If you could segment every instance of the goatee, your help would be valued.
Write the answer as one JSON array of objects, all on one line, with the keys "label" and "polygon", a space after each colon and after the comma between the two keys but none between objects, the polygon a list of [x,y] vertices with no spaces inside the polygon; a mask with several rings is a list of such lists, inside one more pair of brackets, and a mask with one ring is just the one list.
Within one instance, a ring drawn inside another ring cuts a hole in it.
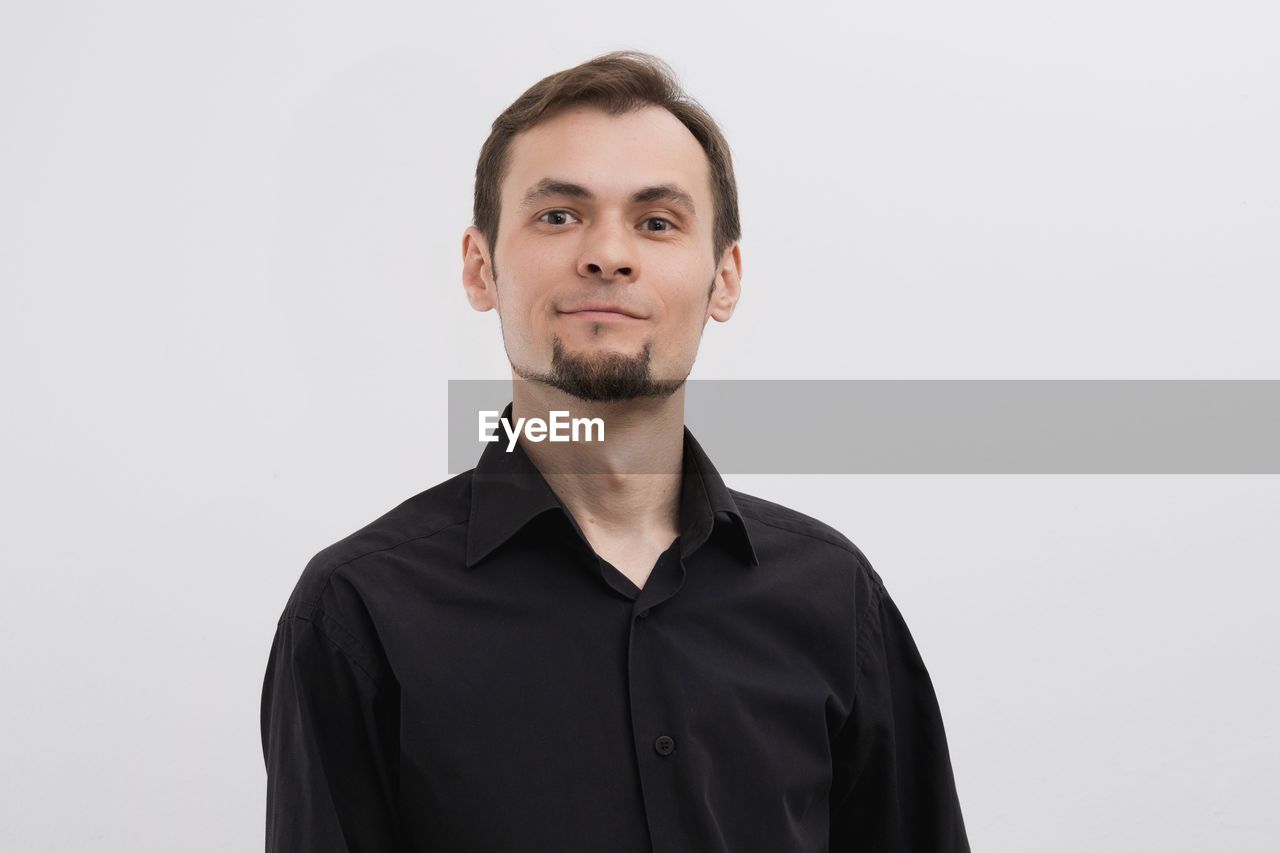
[{"label": "goatee", "polygon": [[685,379],[654,379],[650,368],[652,343],[647,341],[639,353],[632,355],[616,352],[593,354],[573,353],[566,351],[560,338],[556,336],[554,340],[550,373],[518,372],[523,378],[543,382],[579,399],[597,402],[615,402],[644,397],[668,397],[684,384]]}]

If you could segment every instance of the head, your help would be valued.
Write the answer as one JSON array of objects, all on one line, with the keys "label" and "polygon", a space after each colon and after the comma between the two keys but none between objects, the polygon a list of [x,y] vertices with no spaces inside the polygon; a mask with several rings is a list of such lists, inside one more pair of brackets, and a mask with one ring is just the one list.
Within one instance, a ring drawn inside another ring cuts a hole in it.
[{"label": "head", "polygon": [[736,187],[728,145],[713,119],[680,89],[666,63],[646,54],[619,50],[550,76],[531,87],[497,118],[483,147],[476,172],[474,218],[463,237],[464,285],[470,304],[478,310],[497,309],[506,352],[516,376],[549,384],[583,400],[612,401],[673,394],[689,376],[707,320],[728,321],[740,294],[741,261]]}]

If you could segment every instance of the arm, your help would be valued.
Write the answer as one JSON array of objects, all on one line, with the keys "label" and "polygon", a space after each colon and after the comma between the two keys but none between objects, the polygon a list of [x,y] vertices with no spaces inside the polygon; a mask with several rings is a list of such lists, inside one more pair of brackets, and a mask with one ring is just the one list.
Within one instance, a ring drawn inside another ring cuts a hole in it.
[{"label": "arm", "polygon": [[855,649],[856,679],[852,711],[833,743],[830,849],[833,853],[858,850],[874,853],[969,853],[969,845],[958,799],[940,709],[928,674],[904,619],[877,575],[871,570],[868,600],[861,616]]},{"label": "arm", "polygon": [[267,775],[266,853],[389,853],[400,849],[396,805],[398,766],[398,686],[336,621],[319,609],[285,616],[278,624],[264,679],[261,707],[261,731]]}]

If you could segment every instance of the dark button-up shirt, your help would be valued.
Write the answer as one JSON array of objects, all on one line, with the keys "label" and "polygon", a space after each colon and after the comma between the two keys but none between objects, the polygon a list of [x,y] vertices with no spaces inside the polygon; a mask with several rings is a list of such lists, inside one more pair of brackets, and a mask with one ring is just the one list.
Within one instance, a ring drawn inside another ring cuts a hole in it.
[{"label": "dark button-up shirt", "polygon": [[266,847],[269,853],[394,853],[818,853],[822,851],[969,851],[940,712],[929,676],[901,614],[860,549],[830,526],[786,507],[728,488],[686,427],[678,535],[640,588],[598,554],[520,445],[508,453],[505,440],[486,446],[476,467],[424,491],[317,554],[307,563],[277,625],[262,689],[261,730],[267,774]]}]

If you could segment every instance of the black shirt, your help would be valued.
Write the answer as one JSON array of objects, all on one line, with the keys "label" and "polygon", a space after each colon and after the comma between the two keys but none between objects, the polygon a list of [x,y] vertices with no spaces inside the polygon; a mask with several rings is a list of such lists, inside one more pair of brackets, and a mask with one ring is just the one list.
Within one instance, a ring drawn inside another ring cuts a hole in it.
[{"label": "black shirt", "polygon": [[509,453],[504,440],[486,446],[476,467],[424,491],[315,555],[306,566],[278,622],[262,689],[261,729],[267,774],[266,850],[302,853],[424,851],[447,853],[817,853],[821,851],[969,851],[940,712],[930,679],[902,616],[862,552],[841,533],[812,517],[727,487],[686,427],[678,535],[640,588],[594,552],[577,524],[518,443]]}]

